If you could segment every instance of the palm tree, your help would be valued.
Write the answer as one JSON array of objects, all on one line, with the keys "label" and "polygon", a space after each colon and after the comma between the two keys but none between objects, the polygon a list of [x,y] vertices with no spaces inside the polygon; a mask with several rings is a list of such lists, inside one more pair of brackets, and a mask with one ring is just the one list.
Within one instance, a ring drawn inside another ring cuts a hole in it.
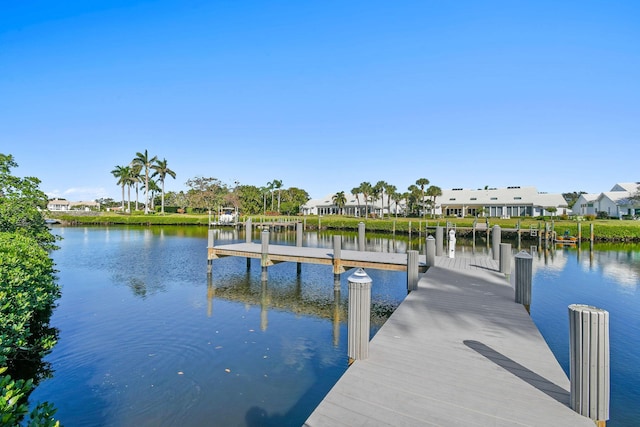
[{"label": "palm tree", "polygon": [[375,196],[380,195],[381,205],[381,218],[384,219],[384,196],[386,188],[390,185],[386,182],[381,180],[376,183],[374,187],[374,193],[377,195]]},{"label": "palm tree", "polygon": [[361,189],[359,185],[358,187],[351,188],[351,194],[355,196],[356,198],[358,209],[358,217],[360,214],[360,207],[359,194]]},{"label": "palm tree", "polygon": [[337,193],[332,197],[332,202],[337,206],[343,215],[344,215],[344,206],[346,205],[347,199],[344,191],[341,191]]},{"label": "palm tree", "polygon": [[429,186],[426,191],[425,194],[430,198],[432,207],[432,219],[435,215],[435,212],[434,212],[436,204],[436,198],[440,196],[442,196],[442,191],[440,187],[436,186]]},{"label": "palm tree", "polygon": [[402,201],[404,197],[404,194],[397,191],[397,190],[393,190],[395,191],[389,193],[391,198],[394,200],[395,206],[395,216],[397,220],[398,212],[398,208],[400,201]]},{"label": "palm tree", "polygon": [[154,202],[157,192],[161,191],[161,189],[158,185],[158,184],[154,179],[150,178],[148,191],[151,193],[150,202],[151,207],[151,211],[155,211],[155,204]]},{"label": "palm tree", "polygon": [[131,173],[127,178],[127,182],[126,184],[128,188],[127,190],[128,194],[128,204],[127,209],[130,214],[131,211],[131,188],[135,186],[137,191],[138,186],[140,182],[140,176],[133,173],[133,169]]},{"label": "palm tree", "polygon": [[[389,216],[390,218],[391,216],[390,203],[392,199],[392,195],[397,192],[397,187],[393,185],[387,184],[385,188],[385,190],[387,194],[387,208]],[[396,207],[396,211],[398,211],[397,210],[397,206]],[[398,213],[396,212],[396,217]]]},{"label": "palm tree", "polygon": [[425,186],[429,184],[429,180],[425,178],[418,178],[420,179],[416,180],[416,185],[420,187],[421,191],[421,202],[423,206],[423,219],[426,215],[426,210],[424,207],[424,192]]},{"label": "palm tree", "polygon": [[152,167],[153,171],[152,177],[158,176],[158,178],[161,184],[161,213],[164,214],[164,206],[165,187],[164,185],[166,176],[169,176],[175,179],[176,177],[176,173],[168,168],[166,159],[161,160],[156,160],[155,164]]},{"label": "palm tree", "polygon": [[273,211],[274,205],[274,195],[273,191],[275,187],[275,180],[272,182],[268,182],[266,185],[266,187],[269,191],[271,195],[271,211]]},{"label": "palm tree", "polygon": [[263,197],[263,215],[266,215],[266,195],[270,192],[270,188],[269,187],[270,183],[267,183],[267,186],[261,187],[259,189]]},{"label": "palm tree", "polygon": [[373,190],[373,186],[368,182],[362,182],[359,187],[364,197],[365,201],[365,218],[369,217],[368,216],[368,206],[369,196],[372,194]]},{"label": "palm tree", "polygon": [[157,156],[150,158],[146,149],[145,149],[144,153],[138,152],[137,151],[136,156],[133,162],[136,164],[140,165],[144,168],[145,176],[145,214],[149,213],[148,205],[149,197],[148,191],[149,189],[149,172],[151,168],[153,163],[157,161]]},{"label": "palm tree", "polygon": [[275,180],[273,181],[274,189],[278,189],[278,213],[280,213],[281,192],[282,182],[282,180]]},{"label": "palm tree", "polygon": [[129,166],[115,166],[115,169],[111,171],[111,172],[117,180],[117,185],[121,185],[122,189],[122,202],[121,207],[123,211],[124,209],[125,197],[125,193],[124,189],[129,179],[129,175],[131,174],[131,170]]},{"label": "palm tree", "polygon": [[141,174],[142,166],[132,161],[131,165],[130,163],[131,173],[129,179],[129,186],[135,186],[135,195],[136,193],[135,202],[135,210],[138,211],[139,199],[139,185],[142,181],[141,180]]}]

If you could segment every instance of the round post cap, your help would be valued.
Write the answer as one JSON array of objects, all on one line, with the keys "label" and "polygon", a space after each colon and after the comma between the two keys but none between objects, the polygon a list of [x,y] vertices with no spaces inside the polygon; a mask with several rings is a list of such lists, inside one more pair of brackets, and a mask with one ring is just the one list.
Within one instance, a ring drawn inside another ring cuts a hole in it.
[{"label": "round post cap", "polygon": [[352,283],[370,283],[373,281],[372,280],[368,275],[362,268],[358,268],[350,277],[349,275],[348,281]]}]

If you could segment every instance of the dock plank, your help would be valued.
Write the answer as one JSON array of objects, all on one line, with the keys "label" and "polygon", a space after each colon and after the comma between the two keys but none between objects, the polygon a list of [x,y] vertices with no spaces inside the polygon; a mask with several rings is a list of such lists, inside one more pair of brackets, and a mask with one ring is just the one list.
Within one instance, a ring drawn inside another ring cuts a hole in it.
[{"label": "dock plank", "polygon": [[494,425],[498,426],[535,425],[594,426],[592,421],[569,409],[569,381],[525,309],[514,302],[514,292],[502,275],[497,272],[497,263],[491,259],[451,259],[437,256],[436,265],[420,278],[418,289],[409,294],[371,341],[368,360],[356,360],[307,420],[306,426],[328,426],[345,424],[353,426],[381,425],[446,426]]}]

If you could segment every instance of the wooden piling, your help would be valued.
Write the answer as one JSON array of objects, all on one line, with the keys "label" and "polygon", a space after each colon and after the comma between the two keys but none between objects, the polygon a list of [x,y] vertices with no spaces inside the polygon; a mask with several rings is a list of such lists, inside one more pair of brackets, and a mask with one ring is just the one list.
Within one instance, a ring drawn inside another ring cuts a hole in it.
[{"label": "wooden piling", "polygon": [[[211,250],[214,246],[214,230],[210,229],[208,231],[208,241],[207,248]],[[214,260],[209,257],[208,256],[207,265],[207,272],[208,274],[212,274],[212,269],[213,261]]]},{"label": "wooden piling", "polygon": [[269,232],[267,229],[263,229],[261,236],[261,257],[262,279],[263,281],[267,279],[267,273],[268,265],[269,257],[268,259],[269,237]]},{"label": "wooden piling", "polygon": [[341,264],[341,244],[342,236],[338,235],[333,235],[333,266],[334,280],[337,279],[339,280],[340,274],[344,271]]},{"label": "wooden piling", "polygon": [[[303,243],[303,224],[297,221],[296,226],[296,247],[302,247]],[[298,276],[299,275],[301,274],[301,264],[302,263],[298,262],[296,268]]]}]

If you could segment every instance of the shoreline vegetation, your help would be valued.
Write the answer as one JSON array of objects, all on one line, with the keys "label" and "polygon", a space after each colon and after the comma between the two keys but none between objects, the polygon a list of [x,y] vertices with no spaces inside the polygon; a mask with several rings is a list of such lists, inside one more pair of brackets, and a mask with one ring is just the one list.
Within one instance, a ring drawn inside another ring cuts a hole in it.
[{"label": "shoreline vegetation", "polygon": [[[357,231],[359,222],[364,222],[367,232],[409,234],[422,234],[425,230],[432,235],[436,226],[455,226],[458,237],[472,237],[475,218],[438,218],[394,217],[382,219],[376,218],[359,218],[336,215],[326,216],[279,216],[249,215],[240,217],[238,223],[243,223],[250,217],[255,227],[265,223],[291,223],[302,222],[307,230],[334,230]],[[504,237],[517,236],[516,228],[520,230],[521,238],[528,240],[537,240],[538,236],[531,236],[531,230],[542,231],[547,227],[559,236],[563,235],[578,236],[578,224],[581,224],[581,241],[590,241],[591,225],[593,224],[594,242],[640,242],[640,221],[611,219],[605,220],[579,221],[555,217],[535,218],[529,217],[505,219],[477,217],[477,232],[480,236],[486,233],[487,219],[489,228],[500,225]],[[158,214],[154,215],[130,214],[100,214],[84,212],[72,213],[47,212],[47,217],[68,226],[89,225],[137,225],[144,226],[167,225],[184,225],[209,226],[210,216],[205,214]],[[230,227],[234,225],[215,225],[222,227]]]}]

